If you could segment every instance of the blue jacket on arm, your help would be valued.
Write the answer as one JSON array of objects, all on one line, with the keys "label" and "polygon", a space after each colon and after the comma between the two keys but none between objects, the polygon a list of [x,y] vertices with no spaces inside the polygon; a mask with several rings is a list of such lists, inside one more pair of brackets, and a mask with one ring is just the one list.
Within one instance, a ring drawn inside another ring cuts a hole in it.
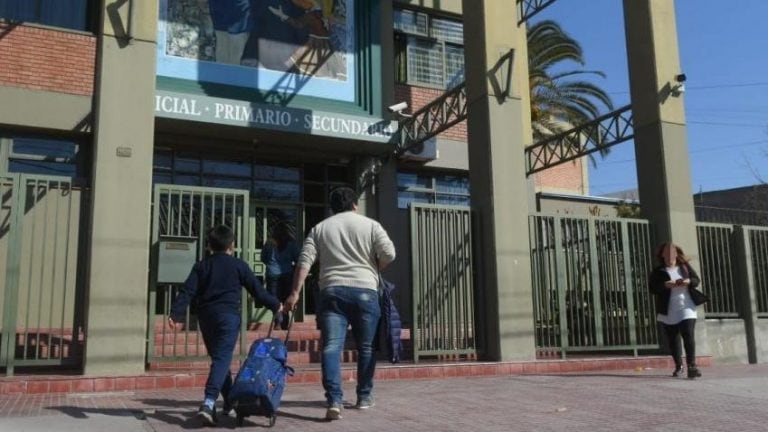
[{"label": "blue jacket on arm", "polygon": [[401,359],[402,349],[401,334],[402,324],[400,316],[395,306],[392,292],[395,288],[394,284],[386,280],[382,279],[380,283],[380,298],[381,316],[379,324],[379,334],[383,333],[388,358],[391,363],[399,363]]},{"label": "blue jacket on arm", "polygon": [[192,300],[196,301],[199,314],[234,313],[240,313],[241,303],[241,290],[243,286],[255,300],[274,312],[279,309],[279,302],[277,298],[265,290],[248,265],[240,259],[223,253],[215,253],[194,265],[183,287],[176,298],[171,308],[170,317],[176,321],[181,321],[186,314],[186,310]]}]

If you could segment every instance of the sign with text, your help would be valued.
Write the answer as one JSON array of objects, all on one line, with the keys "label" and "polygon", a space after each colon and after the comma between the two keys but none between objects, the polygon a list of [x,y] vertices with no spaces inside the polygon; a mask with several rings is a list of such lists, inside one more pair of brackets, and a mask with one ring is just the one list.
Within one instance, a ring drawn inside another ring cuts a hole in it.
[{"label": "sign with text", "polygon": [[346,115],[306,109],[256,104],[243,101],[159,91],[155,95],[155,115],[161,117],[266,129],[370,141],[387,142],[391,140],[397,129],[397,123],[373,118]]}]

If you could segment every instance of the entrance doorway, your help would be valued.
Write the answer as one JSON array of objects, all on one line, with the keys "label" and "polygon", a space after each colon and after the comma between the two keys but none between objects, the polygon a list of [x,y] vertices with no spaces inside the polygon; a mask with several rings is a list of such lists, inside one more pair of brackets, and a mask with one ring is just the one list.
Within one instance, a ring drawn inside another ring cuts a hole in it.
[{"label": "entrance doorway", "polygon": [[[291,235],[300,246],[303,240],[304,226],[304,213],[303,206],[281,203],[260,202],[254,199],[250,204],[249,231],[251,237],[244,258],[260,279],[264,282],[266,268],[261,259],[261,253],[264,245],[270,238],[275,227],[281,223],[286,224]],[[270,319],[271,314],[262,309],[255,309],[249,305],[252,312],[251,321],[264,321]],[[302,321],[307,310],[304,308],[306,295],[303,295],[297,311],[296,321]]]}]

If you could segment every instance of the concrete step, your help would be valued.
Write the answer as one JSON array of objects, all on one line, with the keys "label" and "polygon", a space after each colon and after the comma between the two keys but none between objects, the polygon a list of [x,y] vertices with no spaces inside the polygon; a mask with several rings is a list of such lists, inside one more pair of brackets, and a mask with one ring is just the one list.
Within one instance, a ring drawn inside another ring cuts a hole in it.
[{"label": "concrete step", "polygon": [[[570,358],[566,360],[548,360],[508,362],[464,362],[404,364],[392,365],[386,362],[379,362],[376,371],[376,380],[445,379],[472,376],[508,376],[553,374],[652,369],[672,370],[674,366],[669,356]],[[13,394],[74,393],[130,391],[145,391],[203,387],[207,378],[207,370],[185,370],[154,370],[134,376],[113,376],[87,377],[76,375],[22,375],[0,378],[0,395]],[[296,374],[288,379],[289,386],[304,383],[318,385],[322,379],[319,365],[301,365],[296,368]],[[354,381],[356,376],[355,365],[345,365],[342,369],[343,381]],[[712,366],[712,357],[698,357],[697,364],[701,367]]]}]

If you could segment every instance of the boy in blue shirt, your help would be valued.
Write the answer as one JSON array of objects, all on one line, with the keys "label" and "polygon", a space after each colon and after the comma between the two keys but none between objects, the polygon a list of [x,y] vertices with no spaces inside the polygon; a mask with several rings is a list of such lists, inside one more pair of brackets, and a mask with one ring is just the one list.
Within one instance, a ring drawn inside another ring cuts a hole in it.
[{"label": "boy in blue shirt", "polygon": [[170,326],[178,330],[182,328],[188,305],[194,299],[197,305],[199,325],[207,352],[211,358],[211,365],[205,388],[205,397],[197,415],[208,425],[216,425],[216,414],[215,403],[220,393],[224,399],[224,415],[228,414],[230,408],[227,400],[232,384],[230,367],[241,324],[241,290],[243,286],[255,300],[276,314],[283,309],[277,298],[266,291],[245,262],[233,256],[234,234],[230,228],[220,225],[210,230],[207,235],[207,247],[212,254],[195,264],[183,287],[171,307],[169,322]]}]

